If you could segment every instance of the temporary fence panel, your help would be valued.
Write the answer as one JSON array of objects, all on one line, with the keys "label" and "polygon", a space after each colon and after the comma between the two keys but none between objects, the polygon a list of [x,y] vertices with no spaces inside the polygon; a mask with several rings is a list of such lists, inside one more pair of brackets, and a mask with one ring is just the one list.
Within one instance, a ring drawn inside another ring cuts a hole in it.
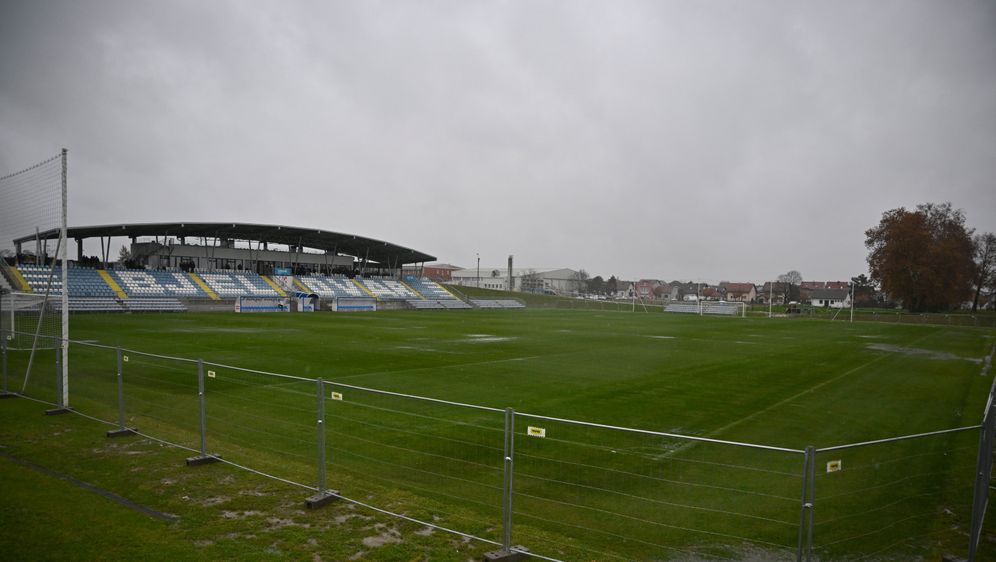
[{"label": "temporary fence panel", "polygon": [[109,423],[118,423],[119,414],[124,411],[119,395],[124,392],[119,383],[118,352],[117,348],[72,341],[69,347],[74,362],[70,373],[70,390],[72,398],[72,406],[76,411]]},{"label": "temporary fence panel", "polygon": [[952,528],[969,527],[975,462],[978,448],[978,429],[878,442],[866,445],[818,451],[816,455],[814,493],[813,558],[821,560],[909,560],[929,555],[935,557],[945,553],[964,551],[965,545],[938,542],[942,537],[950,538]]},{"label": "temporary fence panel", "polygon": [[802,451],[763,449],[721,443],[692,441],[672,436],[527,415],[516,415],[513,540],[547,557],[574,560],[609,559],[740,559],[746,556],[762,556],[766,559],[793,559],[797,553],[803,459]]},{"label": "temporary fence panel", "polygon": [[377,508],[407,515],[418,520],[494,542],[499,541],[502,516],[504,417],[503,411],[421,399],[327,382],[325,410],[326,462],[329,485],[348,498],[362,500]]},{"label": "temporary fence panel", "polygon": [[211,363],[204,363],[206,428],[209,444],[207,453],[219,455],[226,460],[295,484],[313,486],[316,462],[315,422],[316,416],[315,381],[276,375]]},{"label": "temporary fence panel", "polygon": [[198,367],[196,361],[165,357],[124,349],[122,353],[122,375],[127,421],[143,434],[179,446],[191,451],[199,451],[201,442],[199,397],[198,392]]}]

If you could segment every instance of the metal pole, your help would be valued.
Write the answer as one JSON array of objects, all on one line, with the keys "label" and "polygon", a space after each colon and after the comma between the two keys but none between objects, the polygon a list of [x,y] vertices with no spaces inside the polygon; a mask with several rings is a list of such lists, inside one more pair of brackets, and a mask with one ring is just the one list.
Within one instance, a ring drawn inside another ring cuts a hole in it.
[{"label": "metal pole", "polygon": [[116,369],[118,393],[118,425],[120,429],[125,429],[124,397],[123,383],[122,362],[122,351],[120,347],[116,349]]},{"label": "metal pole", "polygon": [[56,380],[56,385],[57,403],[59,410],[65,407],[63,394],[61,391],[62,368],[61,370],[62,360],[62,350],[61,347],[55,349]]},{"label": "metal pole", "polygon": [[9,394],[8,387],[8,368],[7,345],[7,339],[6,334],[0,331],[0,352],[2,352],[2,392],[0,392],[0,396],[7,395]]},{"label": "metal pole", "polygon": [[855,284],[852,279],[851,296],[850,318],[850,322],[853,323],[854,319],[854,314]]},{"label": "metal pole", "polygon": [[216,455],[208,455],[206,451],[206,403],[204,373],[204,365],[203,360],[198,359],[197,363],[198,367],[198,385],[199,407],[200,429],[200,456],[187,458],[185,463],[189,466],[218,462],[221,458]]},{"label": "metal pole", "polygon": [[[62,152],[61,205],[61,225],[59,246],[61,247],[61,256],[62,260],[61,267],[61,346],[62,350],[60,404],[64,407],[69,407],[69,372],[68,363],[69,341],[68,258],[67,215],[67,206],[68,150],[63,147]],[[59,258],[58,252],[55,258]]]},{"label": "metal pole", "polygon": [[318,480],[317,493],[305,499],[305,506],[310,509],[316,509],[338,499],[339,491],[327,489],[326,472],[326,441],[325,424],[326,416],[325,407],[324,384],[322,379],[317,379],[316,395],[317,399],[317,419],[316,423],[317,447],[317,474]]},{"label": "metal pole", "polygon": [[133,428],[126,428],[125,423],[124,388],[123,385],[123,357],[122,350],[119,346],[116,350],[116,373],[118,396],[118,429],[106,431],[106,437],[116,437],[137,434]]},{"label": "metal pole", "polygon": [[318,476],[318,492],[320,495],[325,493],[326,487],[326,460],[325,437],[325,426],[324,428],[325,416],[324,383],[320,377],[317,381],[317,412],[318,416],[317,423],[317,428]]},{"label": "metal pole", "polygon": [[808,484],[809,489],[808,498],[808,533],[806,551],[806,558],[807,562],[812,560],[814,526],[815,496],[815,475],[816,455],[814,446],[808,446],[807,451],[810,457]]},{"label": "metal pole", "polygon": [[504,552],[511,552],[512,521],[513,480],[514,472],[514,428],[515,414],[513,408],[509,407],[505,409],[504,454],[503,487],[503,524],[502,547]]},{"label": "metal pole", "polygon": [[203,361],[199,359],[197,364],[198,366],[198,385],[199,407],[200,431],[200,451],[202,456],[207,456],[206,449],[206,413],[205,394]]},{"label": "metal pole", "polygon": [[802,475],[802,481],[800,499],[799,528],[798,533],[797,562],[801,562],[806,551],[805,545],[806,535],[806,512],[812,508],[812,504],[809,500],[809,483],[810,465],[815,463],[815,453],[813,447],[808,447],[805,451]]}]

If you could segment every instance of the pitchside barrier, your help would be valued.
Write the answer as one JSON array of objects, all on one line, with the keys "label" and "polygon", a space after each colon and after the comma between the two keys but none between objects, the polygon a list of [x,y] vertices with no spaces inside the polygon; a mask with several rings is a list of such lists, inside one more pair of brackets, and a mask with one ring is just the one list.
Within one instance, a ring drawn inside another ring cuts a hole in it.
[{"label": "pitchside barrier", "polygon": [[[961,536],[952,529],[968,530],[967,559],[975,561],[988,502],[996,426],[996,385],[991,390],[981,424],[854,444],[796,449],[629,428],[435,399],[323,380],[72,341],[72,412],[109,425],[108,437],[137,435],[185,450],[188,465],[221,462],[301,488],[308,508],[339,500],[491,545],[490,560],[512,560],[525,554],[541,560],[637,559],[904,560],[923,555],[941,537]],[[28,351],[11,350],[2,336],[4,394],[58,405],[58,348],[41,355],[30,385],[20,391]]]}]

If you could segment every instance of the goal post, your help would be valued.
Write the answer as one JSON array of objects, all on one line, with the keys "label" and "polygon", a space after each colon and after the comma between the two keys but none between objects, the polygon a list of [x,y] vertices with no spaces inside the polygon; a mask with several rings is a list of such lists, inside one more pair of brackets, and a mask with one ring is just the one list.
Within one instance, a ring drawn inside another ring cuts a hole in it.
[{"label": "goal post", "polygon": [[0,312],[0,329],[8,342],[30,351],[24,378],[26,389],[36,350],[54,347],[60,350],[60,384],[57,398],[61,409],[69,408],[68,357],[69,325],[68,272],[67,212],[68,150],[62,149],[59,154],[18,171],[0,176],[0,259],[20,272],[17,279],[5,279],[12,289],[0,304],[9,305]]},{"label": "goal post", "polygon": [[663,312],[668,312],[716,316],[746,317],[746,303],[737,301],[714,301],[700,300],[698,301],[689,301],[669,302],[664,304]]}]

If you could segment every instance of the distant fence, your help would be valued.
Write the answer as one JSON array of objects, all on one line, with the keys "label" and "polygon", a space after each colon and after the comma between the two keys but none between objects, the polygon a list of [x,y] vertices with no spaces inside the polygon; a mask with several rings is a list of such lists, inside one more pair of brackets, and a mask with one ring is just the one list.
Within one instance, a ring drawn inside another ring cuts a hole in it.
[{"label": "distant fence", "polygon": [[[975,313],[962,312],[948,313],[912,313],[902,310],[871,310],[855,307],[853,315],[854,321],[903,324],[996,328],[996,313],[984,311]],[[851,320],[851,312],[849,308],[838,309],[811,307],[805,307],[797,316],[807,318],[840,322],[847,322]],[[768,309],[766,305],[751,305],[748,311],[749,316],[760,317],[768,315]],[[775,305],[772,310],[773,315],[785,316],[785,305]]]},{"label": "distant fence", "polygon": [[673,558],[796,560],[909,559],[960,525],[969,530],[968,557],[974,561],[988,502],[996,413],[992,388],[981,424],[855,444],[798,449],[628,428],[435,399],[323,380],[76,341],[67,346],[73,358],[69,379],[71,403],[60,402],[59,349],[37,351],[31,374],[26,376],[28,352],[8,350],[2,333],[3,391],[56,406],[51,412],[70,411],[111,426],[108,437],[135,434],[189,451],[188,464],[223,462],[303,489],[311,508],[336,499],[492,545],[499,554],[525,553],[542,560],[668,559]]}]

